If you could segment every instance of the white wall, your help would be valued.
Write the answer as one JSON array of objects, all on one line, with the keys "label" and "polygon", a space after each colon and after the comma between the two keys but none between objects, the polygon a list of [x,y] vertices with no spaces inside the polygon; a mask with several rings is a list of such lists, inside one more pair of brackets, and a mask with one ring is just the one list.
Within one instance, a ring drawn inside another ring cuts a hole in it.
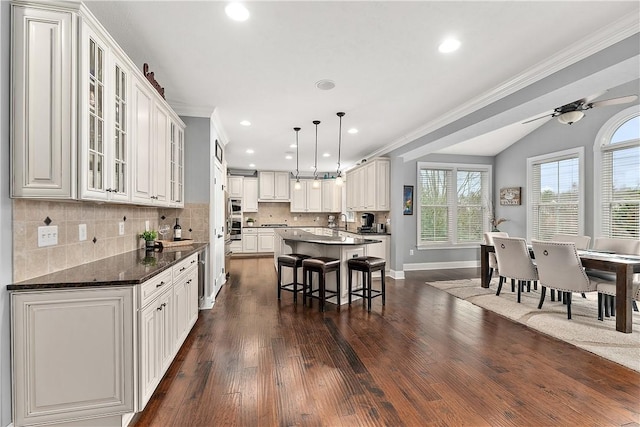
[{"label": "white wall", "polygon": [[11,421],[11,386],[10,375],[9,296],[5,286],[12,281],[12,218],[11,201],[9,197],[9,110],[9,80],[10,4],[5,1],[0,1],[0,142],[0,265],[0,425],[7,426]]},{"label": "white wall", "polygon": [[185,203],[208,203],[210,200],[209,193],[210,179],[209,166],[211,156],[210,149],[211,145],[210,138],[210,118],[205,118],[180,116],[186,125],[185,134]]}]

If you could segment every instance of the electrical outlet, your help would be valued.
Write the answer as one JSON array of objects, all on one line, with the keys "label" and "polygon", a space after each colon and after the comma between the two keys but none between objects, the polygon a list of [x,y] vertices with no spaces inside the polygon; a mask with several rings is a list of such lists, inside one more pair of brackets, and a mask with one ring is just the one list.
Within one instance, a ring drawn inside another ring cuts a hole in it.
[{"label": "electrical outlet", "polygon": [[295,215],[293,218],[294,221],[297,221],[298,219],[297,215],[296,217]]},{"label": "electrical outlet", "polygon": [[412,249],[410,249],[409,254],[411,256],[415,255],[414,254],[414,250]]},{"label": "electrical outlet", "polygon": [[125,224],[122,220],[120,223],[119,221],[119,235],[121,236],[125,234]]},{"label": "electrical outlet", "polygon": [[87,225],[85,224],[79,224],[79,231],[78,229],[79,235],[79,241],[86,241],[87,239]]},{"label": "electrical outlet", "polygon": [[145,231],[149,231],[150,229],[150,224],[149,220],[146,220],[145,223]]},{"label": "electrical outlet", "polygon": [[38,247],[54,246],[58,244],[58,226],[42,226],[38,228]]}]

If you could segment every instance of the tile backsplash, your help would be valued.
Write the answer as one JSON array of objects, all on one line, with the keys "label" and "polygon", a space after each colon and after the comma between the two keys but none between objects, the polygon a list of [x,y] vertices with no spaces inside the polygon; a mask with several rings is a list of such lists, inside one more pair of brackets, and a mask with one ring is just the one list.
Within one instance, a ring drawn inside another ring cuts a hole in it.
[{"label": "tile backsplash", "polygon": [[265,224],[287,224],[290,226],[316,226],[320,227],[327,226],[328,222],[328,215],[333,215],[338,217],[339,213],[332,214],[326,213],[290,213],[290,203],[276,202],[260,202],[258,205],[258,212],[247,212],[243,213],[243,219],[246,224],[246,219],[250,217],[256,221],[256,227]]},{"label": "tile backsplash", "polygon": [[[145,244],[137,235],[145,229],[145,221],[149,221],[151,229],[156,229],[166,221],[170,221],[171,233],[167,238],[172,238],[172,228],[177,216],[183,229],[185,238],[193,238],[197,241],[208,241],[209,219],[209,204],[187,204],[184,209],[171,209],[123,205],[104,204],[85,202],[42,201],[36,200],[13,199],[13,274],[15,282],[24,280],[137,249]],[[45,226],[46,217],[50,219],[50,225],[58,226],[58,245],[38,248],[37,230],[39,226]],[[87,232],[87,241],[79,241],[79,224],[86,224]],[[124,235],[119,234],[119,222],[124,222]],[[160,219],[164,215],[166,220]]]}]

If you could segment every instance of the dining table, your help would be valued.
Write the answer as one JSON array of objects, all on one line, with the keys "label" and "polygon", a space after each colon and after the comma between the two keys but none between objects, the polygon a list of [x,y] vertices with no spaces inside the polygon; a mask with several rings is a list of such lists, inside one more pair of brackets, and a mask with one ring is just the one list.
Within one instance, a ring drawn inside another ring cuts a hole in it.
[{"label": "dining table", "polygon": [[[633,275],[640,272],[640,256],[636,255],[617,254],[606,251],[586,250],[577,250],[582,264],[587,269],[591,269],[615,273],[616,283],[616,330],[625,333],[632,333],[632,323]],[[481,287],[485,288],[489,288],[489,253],[496,252],[493,245],[480,244]]]}]

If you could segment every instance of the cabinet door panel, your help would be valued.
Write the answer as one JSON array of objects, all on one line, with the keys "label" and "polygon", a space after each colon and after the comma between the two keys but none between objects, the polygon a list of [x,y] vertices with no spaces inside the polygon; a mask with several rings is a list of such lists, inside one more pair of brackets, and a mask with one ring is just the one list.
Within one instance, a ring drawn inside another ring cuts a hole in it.
[{"label": "cabinet door panel", "polygon": [[290,196],[289,188],[290,174],[287,172],[275,172],[274,177],[274,200],[289,200]]},{"label": "cabinet door panel", "polygon": [[[73,14],[12,5],[13,36],[12,41],[12,93],[13,111],[12,118],[13,160],[11,164],[13,177],[12,194],[14,197],[76,198],[76,160],[75,97],[76,74],[73,68],[75,26]],[[48,70],[47,78],[42,78],[42,70]]]},{"label": "cabinet door panel", "polygon": [[169,122],[167,114],[163,109],[156,105],[155,110],[155,136],[154,134],[155,143],[153,147],[155,151],[155,162],[152,168],[152,173],[154,185],[154,195],[156,202],[167,202],[169,198],[168,195],[169,173],[169,156],[170,144],[168,132],[169,132]]},{"label": "cabinet door panel", "polygon": [[307,181],[306,185],[307,189],[307,212],[322,212],[322,185],[318,188],[313,188],[313,181]]},{"label": "cabinet door panel", "polygon": [[152,190],[151,175],[151,161],[153,153],[152,150],[151,129],[152,99],[141,84],[137,80],[134,86],[133,91],[135,111],[133,115],[134,122],[133,127],[135,142],[134,158],[133,159],[135,171],[133,182],[132,197],[135,202],[144,203],[151,203]]}]

